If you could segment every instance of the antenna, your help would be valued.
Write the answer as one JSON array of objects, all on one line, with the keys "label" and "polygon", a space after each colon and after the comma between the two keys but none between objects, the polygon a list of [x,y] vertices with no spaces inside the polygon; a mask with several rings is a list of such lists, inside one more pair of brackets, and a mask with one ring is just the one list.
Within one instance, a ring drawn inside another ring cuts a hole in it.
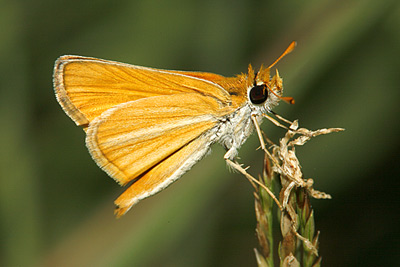
[{"label": "antenna", "polygon": [[268,68],[269,69],[275,65],[277,63],[285,56],[294,50],[295,47],[297,43],[294,40],[282,54],[279,58],[274,61]]}]

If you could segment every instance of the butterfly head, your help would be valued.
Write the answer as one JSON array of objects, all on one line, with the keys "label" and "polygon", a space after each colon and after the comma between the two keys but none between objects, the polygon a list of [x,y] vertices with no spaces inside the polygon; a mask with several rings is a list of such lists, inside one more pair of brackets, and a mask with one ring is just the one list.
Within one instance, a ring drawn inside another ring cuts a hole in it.
[{"label": "butterfly head", "polygon": [[255,110],[259,110],[263,112],[272,110],[279,102],[281,100],[294,105],[294,99],[291,97],[283,97],[283,86],[282,79],[279,75],[278,70],[275,70],[275,75],[270,79],[270,67],[266,68],[265,69],[262,65],[259,71],[255,73],[250,64],[248,71],[247,91],[248,101],[251,103]]},{"label": "butterfly head", "polygon": [[283,97],[283,87],[282,80],[277,69],[275,70],[275,74],[271,79],[270,74],[271,68],[283,57],[294,49],[296,43],[292,42],[290,45],[279,58],[268,67],[267,68],[261,67],[258,72],[255,73],[251,65],[250,64],[248,68],[247,83],[247,93],[248,101],[253,105],[254,109],[262,111],[269,111],[278,104],[280,100],[284,101],[291,104],[294,104],[294,99],[291,97]]}]

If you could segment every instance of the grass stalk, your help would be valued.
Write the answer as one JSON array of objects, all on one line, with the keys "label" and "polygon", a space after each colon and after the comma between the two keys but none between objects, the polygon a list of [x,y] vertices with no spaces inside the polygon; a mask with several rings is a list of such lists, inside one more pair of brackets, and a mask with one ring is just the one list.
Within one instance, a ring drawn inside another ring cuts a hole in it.
[{"label": "grass stalk", "polygon": [[[318,253],[319,241],[319,232],[315,230],[314,212],[310,201],[311,197],[315,198],[330,199],[330,195],[313,189],[313,179],[304,179],[300,164],[295,152],[295,146],[299,146],[303,145],[313,137],[334,132],[342,131],[344,129],[338,128],[322,129],[314,131],[298,127],[298,121],[293,121],[290,125],[287,132],[284,137],[280,139],[278,146],[267,139],[270,146],[269,148],[263,148],[265,152],[263,175],[259,177],[259,182],[269,189],[269,193],[261,186],[254,186],[255,208],[257,223],[256,232],[260,247],[260,253],[256,248],[255,251],[258,266],[274,266],[273,214],[274,201],[271,192],[276,195],[278,181],[277,177],[279,177],[280,188],[279,195],[280,212],[278,218],[282,236],[277,249],[279,258],[280,266],[300,266],[300,262],[305,267],[316,267],[321,265],[321,258]],[[281,120],[288,123],[287,120]]]}]

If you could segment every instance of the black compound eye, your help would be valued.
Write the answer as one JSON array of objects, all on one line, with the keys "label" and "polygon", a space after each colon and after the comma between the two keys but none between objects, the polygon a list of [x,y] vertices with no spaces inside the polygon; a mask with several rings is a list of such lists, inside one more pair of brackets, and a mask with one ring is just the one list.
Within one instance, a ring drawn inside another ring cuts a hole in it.
[{"label": "black compound eye", "polygon": [[264,84],[262,85],[257,85],[250,89],[249,95],[250,101],[254,104],[261,104],[265,102],[267,100],[268,96],[268,90]]}]

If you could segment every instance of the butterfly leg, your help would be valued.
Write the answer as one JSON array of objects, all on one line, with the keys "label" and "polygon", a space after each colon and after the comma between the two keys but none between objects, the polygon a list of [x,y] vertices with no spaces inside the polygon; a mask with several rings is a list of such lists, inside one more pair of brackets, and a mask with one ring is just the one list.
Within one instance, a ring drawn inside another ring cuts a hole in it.
[{"label": "butterfly leg", "polygon": [[271,190],[258,180],[256,179],[247,172],[245,168],[244,168],[238,163],[234,161],[229,158],[229,149],[228,151],[225,155],[224,158],[227,163],[231,168],[236,170],[245,176],[254,187],[255,185],[253,184],[257,184],[263,188],[273,199],[276,203],[280,210],[283,211],[283,209],[279,201]]},{"label": "butterfly leg", "polygon": [[[258,180],[256,179],[252,176],[245,170],[248,168],[243,168],[240,164],[235,161],[233,161],[234,156],[236,155],[237,151],[236,147],[233,146],[228,150],[224,156],[225,161],[226,161],[228,166],[244,175],[250,182],[254,187],[256,183],[257,184],[263,188],[271,197],[276,203],[282,212],[283,208],[279,201],[271,190]],[[251,118],[253,122],[257,132],[260,141],[261,147],[270,157],[271,159],[271,156],[269,152],[266,148],[264,140],[261,133],[261,130],[257,121],[256,116],[257,115],[252,115]]]},{"label": "butterfly leg", "polygon": [[266,148],[263,136],[262,135],[261,130],[256,118],[256,115],[252,115],[251,118],[256,129],[257,134],[259,138],[260,143],[262,150],[266,151]]}]

